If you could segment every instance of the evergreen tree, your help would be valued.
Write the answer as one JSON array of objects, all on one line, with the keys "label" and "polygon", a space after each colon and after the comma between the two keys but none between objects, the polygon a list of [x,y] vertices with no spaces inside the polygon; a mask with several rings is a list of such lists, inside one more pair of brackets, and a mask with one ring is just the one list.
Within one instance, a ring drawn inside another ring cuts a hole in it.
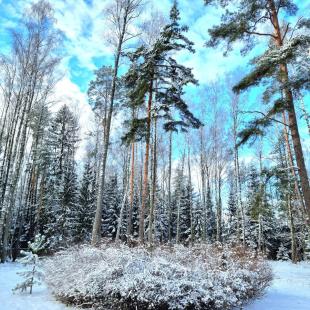
[{"label": "evergreen tree", "polygon": [[281,242],[281,244],[277,252],[277,260],[280,260],[285,261],[289,260],[289,257],[288,250]]},{"label": "evergreen tree", "polygon": [[274,181],[273,185],[277,188],[277,208],[279,216],[279,221],[280,231],[278,243],[291,248],[290,252],[293,263],[298,260],[297,247],[302,245],[303,231],[304,224],[302,220],[304,210],[296,203],[297,199],[294,177],[290,171],[284,141],[284,136],[280,135],[273,151],[276,159],[276,164],[272,171]]},{"label": "evergreen tree", "polygon": [[172,206],[173,210],[172,225],[173,231],[176,238],[176,242],[180,242],[187,243],[190,241],[191,231],[191,210],[193,207],[193,202],[195,198],[193,191],[193,188],[188,185],[188,181],[187,177],[183,173],[183,163],[176,169],[176,175],[174,181],[174,191],[172,195]]},{"label": "evergreen tree", "polygon": [[[130,101],[129,106],[139,107],[144,105],[146,97],[151,98],[155,92],[156,109],[157,117],[164,119],[164,129],[177,131],[178,127],[183,130],[190,126],[197,128],[201,125],[200,121],[189,111],[186,103],[182,97],[184,93],[183,88],[189,84],[197,84],[197,81],[193,78],[192,70],[181,65],[172,56],[172,54],[181,51],[186,50],[190,52],[194,52],[193,43],[185,37],[183,33],[187,31],[188,27],[180,25],[179,11],[175,2],[170,12],[170,21],[172,22],[164,27],[155,43],[149,48],[142,45],[135,52],[128,54],[132,64],[126,76],[126,84]],[[128,133],[122,138],[126,141],[139,140],[146,138],[147,127],[147,118],[135,118],[128,122],[129,128]]]},{"label": "evergreen tree", "polygon": [[26,248],[29,241],[33,240],[36,233],[43,233],[42,224],[42,220],[40,216],[42,213],[40,201],[40,192],[44,182],[45,170],[44,164],[46,160],[44,150],[45,146],[44,143],[51,116],[51,114],[47,106],[46,102],[40,102],[35,104],[34,108],[31,112],[29,126],[32,135],[32,139],[28,162],[23,172],[24,174],[24,192],[19,201],[17,210],[16,210],[18,218],[18,225],[14,226],[14,235],[12,239],[13,257],[16,257],[19,253],[20,248]]},{"label": "evergreen tree", "polygon": [[235,187],[233,180],[231,180],[229,184],[228,208],[228,217],[226,227],[226,240],[234,242],[238,242],[239,241],[237,237],[238,229],[238,213],[237,190]]},{"label": "evergreen tree", "polygon": [[164,243],[168,241],[168,230],[169,212],[168,208],[167,203],[164,198],[161,194],[163,191],[161,188],[157,186],[156,202],[155,217],[155,234],[156,238],[160,243]]},{"label": "evergreen tree", "polygon": [[[270,39],[267,49],[263,54],[252,61],[253,70],[234,87],[234,91],[239,92],[256,85],[265,86],[263,100],[269,105],[267,111],[262,116],[251,121],[248,125],[240,134],[240,143],[244,143],[252,137],[264,134],[264,128],[270,125],[279,113],[288,114],[288,124],[292,138],[301,186],[308,214],[310,218],[310,187],[300,139],[294,103],[294,94],[303,89],[309,89],[310,84],[309,73],[310,67],[303,65],[309,61],[309,55],[310,37],[308,33],[310,22],[308,18],[300,18],[294,28],[286,19],[297,14],[298,8],[292,0],[242,0],[236,1],[236,5],[230,6],[230,1],[214,0],[204,0],[207,5],[215,3],[226,9],[222,17],[222,23],[209,30],[211,38],[206,45],[214,47],[225,41],[227,51],[231,50],[234,43],[240,41],[244,43],[243,53],[246,53],[254,47],[258,41],[257,37]],[[289,74],[288,66],[296,67],[296,75]],[[280,16],[286,16],[282,26],[280,22]]]},{"label": "evergreen tree", "polygon": [[56,248],[60,246],[66,246],[70,240],[75,239],[76,232],[78,193],[78,184],[76,171],[75,154],[78,140],[78,126],[76,118],[65,104],[57,113],[51,124],[46,142],[49,146],[51,163],[48,174],[48,186],[45,194],[47,206],[48,220],[46,227],[46,232],[51,248]]},{"label": "evergreen tree", "polygon": [[257,170],[254,165],[250,165],[248,174],[247,191],[247,199],[245,209],[245,226],[246,230],[245,232],[246,240],[246,244],[252,248],[257,248],[258,236],[257,237],[258,226],[258,222],[255,216],[259,207],[260,202],[259,189],[259,176]]},{"label": "evergreen tree", "polygon": [[121,198],[119,193],[118,180],[116,174],[107,181],[106,188],[104,198],[104,208],[103,225],[103,229],[102,229],[104,236],[111,237],[109,238],[115,239],[116,235],[120,210]]},{"label": "evergreen tree", "polygon": [[91,165],[91,159],[88,154],[87,160],[84,166],[84,170],[80,188],[79,195],[78,208],[77,215],[76,236],[78,241],[89,241],[91,237],[92,226],[92,222],[94,217],[95,205],[95,200],[96,188],[95,177],[93,169]]},{"label": "evergreen tree", "polygon": [[25,292],[29,287],[29,293],[32,294],[33,286],[35,284],[41,284],[40,280],[43,276],[42,272],[38,271],[38,263],[39,259],[38,254],[44,250],[45,246],[45,236],[39,234],[35,236],[34,242],[28,242],[29,251],[21,251],[21,253],[24,257],[18,260],[21,263],[25,266],[30,266],[31,268],[30,270],[18,273],[20,276],[24,277],[24,281],[16,286],[12,291],[18,291]]},{"label": "evergreen tree", "polygon": [[201,242],[203,238],[203,230],[204,226],[202,220],[203,222],[203,208],[199,199],[197,199],[194,201],[193,212],[193,216],[195,239],[196,242]]},{"label": "evergreen tree", "polygon": [[206,201],[207,222],[207,223],[208,224],[203,226],[206,227],[206,233],[209,239],[209,240],[213,241],[215,237],[216,233],[216,218],[212,200],[210,186],[207,186]]},{"label": "evergreen tree", "polygon": [[193,188],[188,185],[187,185],[181,190],[180,205],[180,213],[181,211],[180,218],[180,240],[188,244],[190,242],[191,232],[191,213],[193,197]]},{"label": "evergreen tree", "polygon": [[155,94],[156,108],[156,118],[161,118],[164,120],[163,127],[168,131],[186,130],[186,128],[191,126],[197,128],[201,125],[200,121],[190,112],[186,103],[182,97],[184,93],[183,88],[189,84],[197,84],[190,69],[181,65],[172,57],[172,53],[179,51],[186,50],[193,52],[193,43],[186,38],[183,34],[188,28],[179,25],[180,18],[177,6],[175,2],[170,12],[170,17],[171,23],[164,27],[158,38],[151,47],[143,46],[139,47],[135,52],[128,54],[132,64],[125,78],[131,110],[136,108],[143,107],[147,97],[147,115],[143,119],[136,116],[126,123],[129,128],[128,132],[124,135],[123,140],[128,143],[134,141],[145,140],[146,150],[145,149],[144,170],[142,200],[140,212],[139,236],[141,242],[144,242],[144,222],[148,193],[148,167],[151,124],[153,108],[153,98]]}]

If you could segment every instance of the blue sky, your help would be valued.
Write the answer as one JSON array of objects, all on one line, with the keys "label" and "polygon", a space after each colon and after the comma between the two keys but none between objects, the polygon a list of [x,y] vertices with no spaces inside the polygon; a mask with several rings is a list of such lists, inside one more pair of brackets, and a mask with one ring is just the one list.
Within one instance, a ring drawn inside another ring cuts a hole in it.
[{"label": "blue sky", "polygon": [[[87,103],[86,93],[89,81],[93,78],[93,71],[104,64],[113,64],[113,58],[112,51],[106,39],[108,29],[102,12],[109,0],[51,0],[57,21],[56,27],[64,33],[65,39],[63,52],[65,56],[60,67],[64,77],[57,87],[56,91],[58,99],[69,103],[74,106],[81,117],[81,122],[85,132],[91,129],[91,110]],[[188,89],[187,97],[191,99],[193,107],[201,103],[198,95],[203,93],[205,85],[213,81],[223,78],[231,71],[237,70],[241,72],[248,69],[248,60],[260,51],[259,47],[250,55],[246,57],[241,57],[237,48],[226,57],[223,57],[221,47],[215,50],[205,48],[204,44],[208,38],[208,28],[219,22],[220,11],[213,7],[205,7],[202,0],[180,0],[179,5],[181,13],[182,22],[190,27],[188,36],[195,44],[196,53],[178,55],[179,59],[183,64],[193,68],[194,73],[200,84],[197,89]],[[15,26],[23,11],[32,2],[28,0],[0,0],[0,51],[6,54],[9,50],[9,34],[8,29]],[[150,8],[161,11],[164,15],[168,15],[173,0],[149,0],[147,9],[142,15],[142,20],[146,20],[149,16]],[[310,8],[310,1],[306,0],[294,1],[299,5],[301,14],[309,16]],[[253,90],[249,99],[253,105],[257,104],[258,90]],[[301,123],[301,130],[304,137],[306,130],[305,126]],[[309,105],[309,95],[305,103]]]}]

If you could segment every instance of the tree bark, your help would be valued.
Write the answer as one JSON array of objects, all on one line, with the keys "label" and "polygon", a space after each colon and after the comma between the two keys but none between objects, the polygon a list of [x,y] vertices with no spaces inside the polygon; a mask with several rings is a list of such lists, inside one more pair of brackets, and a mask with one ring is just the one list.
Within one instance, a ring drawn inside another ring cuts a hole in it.
[{"label": "tree bark", "polygon": [[102,211],[103,207],[103,198],[105,185],[106,165],[108,153],[110,138],[110,134],[112,118],[114,107],[114,101],[115,97],[116,89],[117,78],[123,43],[126,30],[127,22],[127,17],[125,16],[124,18],[122,30],[120,35],[115,57],[114,70],[113,74],[111,91],[110,104],[108,110],[108,114],[106,122],[102,161],[101,164],[101,174],[99,178],[98,195],[97,193],[96,211],[93,226],[91,244],[95,245],[99,242],[101,234]]},{"label": "tree bark", "polygon": [[[298,183],[298,177],[294,168],[294,161],[290,143],[289,138],[289,137],[286,125],[287,124],[285,111],[282,114],[282,118],[284,126],[284,136],[289,164],[290,169],[292,176],[294,180],[295,194],[297,199],[300,201],[302,214],[306,217],[306,213],[307,211],[304,202]],[[307,225],[307,220],[306,223]]]},{"label": "tree bark", "polygon": [[172,130],[169,135],[169,152],[168,157],[169,155],[168,170],[168,238],[169,244],[172,240],[172,230],[171,223],[172,219],[171,193],[171,184],[172,166]]},{"label": "tree bark", "polygon": [[[310,190],[308,176],[304,159],[300,137],[298,127],[296,116],[295,108],[291,89],[287,86],[285,86],[283,91],[285,99],[287,103],[287,107],[288,117],[289,126],[292,138],[293,146],[301,184],[303,195],[308,216],[308,221],[310,218]],[[277,10],[276,9],[274,0],[268,0],[271,12],[272,18],[271,16],[272,21],[275,31],[275,44],[279,47],[283,46],[283,40],[281,32],[281,28],[279,23]],[[280,79],[283,84],[287,84],[289,80],[288,68],[286,63],[280,64],[280,69],[281,75]]]},{"label": "tree bark", "polygon": [[218,168],[218,192],[217,211],[217,215],[216,228],[217,226],[216,233],[216,241],[218,242],[222,242],[222,200],[221,195],[222,187],[221,170],[222,169]]},{"label": "tree bark", "polygon": [[[189,200],[190,198],[189,204],[190,202],[190,241],[192,245],[194,244],[195,240],[194,226],[193,209],[192,195],[190,195]],[[191,164],[190,145],[188,140],[188,185],[190,193],[191,193],[192,184],[191,173]]]},{"label": "tree bark", "polygon": [[202,225],[202,231],[203,229],[202,236],[202,241],[204,242],[206,241],[207,231],[207,215],[206,196],[206,188],[205,169],[205,158],[203,140],[203,130],[201,127],[200,132],[200,172],[201,176],[202,200],[202,208],[203,212]]},{"label": "tree bark", "polygon": [[157,119],[155,114],[154,121],[154,131],[153,152],[153,157],[152,176],[152,180],[151,199],[150,204],[149,225],[149,242],[150,246],[152,246],[153,240],[153,232],[154,218],[154,214],[156,206],[155,204],[156,188],[157,168]]},{"label": "tree bark", "polygon": [[148,181],[149,159],[150,138],[151,118],[152,101],[153,93],[153,80],[150,81],[149,90],[149,94],[147,110],[147,129],[145,141],[145,155],[144,160],[143,179],[143,183],[142,196],[141,207],[139,217],[139,235],[140,243],[144,244],[144,231],[145,229],[144,224],[145,210],[147,202],[148,196]]},{"label": "tree bark", "polygon": [[135,144],[136,143],[132,142],[131,147],[131,163],[130,182],[130,187],[129,202],[128,219],[127,228],[128,242],[130,242],[130,240],[132,233],[132,216],[133,212],[134,194],[134,187],[135,167]]}]

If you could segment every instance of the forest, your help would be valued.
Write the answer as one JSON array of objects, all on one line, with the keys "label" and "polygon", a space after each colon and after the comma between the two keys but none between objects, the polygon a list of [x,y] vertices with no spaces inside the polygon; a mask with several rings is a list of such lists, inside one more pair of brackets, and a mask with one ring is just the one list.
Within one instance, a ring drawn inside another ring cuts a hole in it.
[{"label": "forest", "polygon": [[[78,43],[78,51],[94,54],[91,73],[87,76],[81,64],[72,69],[73,57],[67,47],[70,39],[60,24],[62,1],[18,1],[22,11],[18,19],[13,16],[8,28],[0,33],[0,188],[0,263],[19,261],[21,256],[28,255],[28,263],[35,264],[42,257],[45,280],[57,299],[67,304],[96,309],[230,309],[260,295],[271,284],[272,276],[267,261],[290,261],[295,264],[310,260],[310,190],[309,185],[310,157],[310,92],[310,2],[293,0],[226,0],[163,1],[163,7],[155,1],[134,0],[82,1],[85,9],[99,4],[100,34],[97,42],[105,52],[95,61],[95,46],[86,43],[94,34],[85,35]],[[33,270],[31,281],[27,281],[18,288],[32,291],[36,274]],[[191,29],[193,22],[189,17],[204,17]],[[93,28],[91,20],[84,20],[88,30]],[[66,86],[63,79],[68,79],[75,88]],[[10,5],[10,0],[4,0],[2,5]],[[234,275],[231,283],[226,275]],[[72,1],[72,7],[80,5]]]}]

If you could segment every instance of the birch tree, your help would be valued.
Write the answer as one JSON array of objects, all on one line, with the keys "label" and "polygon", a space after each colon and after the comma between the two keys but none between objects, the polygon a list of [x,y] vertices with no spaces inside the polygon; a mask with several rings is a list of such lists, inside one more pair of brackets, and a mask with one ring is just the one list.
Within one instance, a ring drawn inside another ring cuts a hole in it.
[{"label": "birch tree", "polygon": [[57,50],[60,40],[59,32],[55,30],[53,12],[51,5],[47,1],[41,0],[31,6],[29,11],[26,12],[17,29],[12,31],[12,47],[10,56],[2,56],[1,61],[4,68],[5,75],[3,80],[2,89],[4,89],[4,113],[5,119],[3,119],[1,135],[2,136],[1,147],[3,151],[3,158],[0,170],[0,185],[1,189],[0,202],[1,209],[0,220],[0,244],[1,260],[4,261],[7,253],[9,236],[12,218],[12,213],[16,200],[16,194],[21,175],[24,162],[27,142],[29,135],[31,114],[36,105],[48,100],[48,98],[57,80],[55,77],[55,69],[60,60]]}]

